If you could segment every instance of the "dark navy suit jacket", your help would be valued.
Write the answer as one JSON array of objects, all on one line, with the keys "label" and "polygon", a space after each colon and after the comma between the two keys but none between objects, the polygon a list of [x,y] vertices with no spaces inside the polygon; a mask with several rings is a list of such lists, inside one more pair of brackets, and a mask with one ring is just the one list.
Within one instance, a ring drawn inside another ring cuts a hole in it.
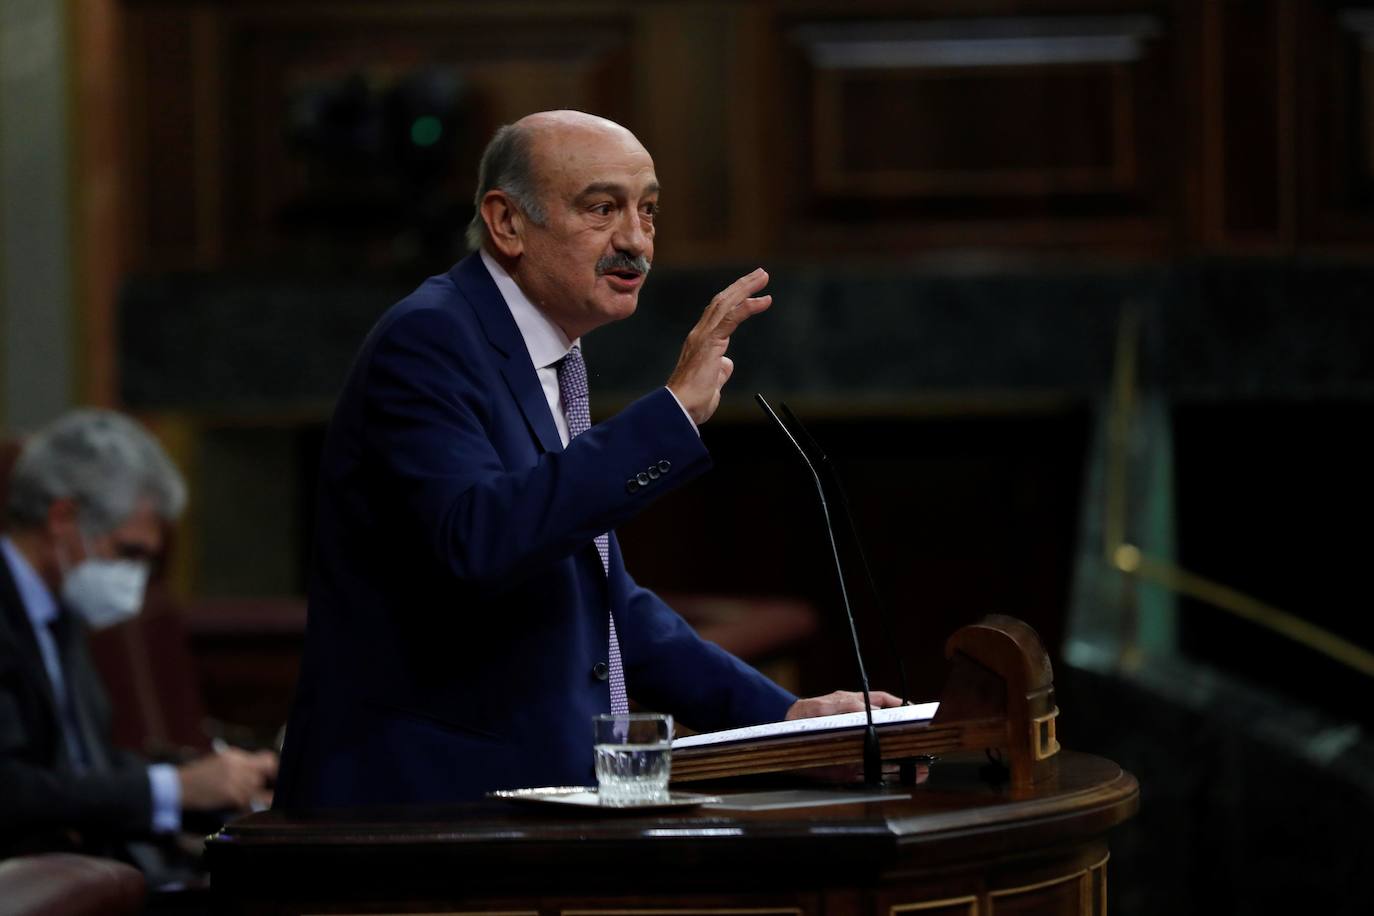
[{"label": "dark navy suit jacket", "polygon": [[53,630],[65,679],[88,760],[87,767],[78,770],[69,755],[53,690],[33,628],[6,561],[0,555],[0,856],[55,850],[124,857],[127,840],[149,836],[153,804],[145,759],[117,749],[110,742],[111,712],[107,695],[89,654],[83,626],[63,610]]},{"label": "dark navy suit jacket", "polygon": [[[701,474],[711,463],[701,440],[669,391],[660,388],[580,436],[564,449],[517,324],[477,255],[425,283],[386,313],[364,342],[333,416],[323,454],[305,657],[284,747],[276,798],[278,808],[423,803],[468,799],[497,788],[590,783],[594,779],[591,716],[609,711],[607,608],[615,617],[629,694],[648,709],[673,713],[695,729],[710,730],[781,719],[795,698],[723,650],[698,638],[676,613],[627,575],[613,535],[607,576],[592,543],[662,493]],[[649,485],[629,484],[644,472]]]}]

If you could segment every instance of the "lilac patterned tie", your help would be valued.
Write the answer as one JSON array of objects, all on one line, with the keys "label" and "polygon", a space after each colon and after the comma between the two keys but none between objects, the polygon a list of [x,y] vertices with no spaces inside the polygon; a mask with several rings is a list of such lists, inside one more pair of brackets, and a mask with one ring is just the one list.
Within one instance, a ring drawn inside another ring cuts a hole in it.
[{"label": "lilac patterned tie", "polygon": [[[573,347],[557,365],[557,372],[560,394],[571,440],[590,428],[589,391],[586,367],[579,347]],[[619,644],[613,616],[609,622],[609,680],[611,713],[623,714],[629,711]],[[609,572],[609,543],[607,533],[595,537],[595,543],[604,571]]]}]

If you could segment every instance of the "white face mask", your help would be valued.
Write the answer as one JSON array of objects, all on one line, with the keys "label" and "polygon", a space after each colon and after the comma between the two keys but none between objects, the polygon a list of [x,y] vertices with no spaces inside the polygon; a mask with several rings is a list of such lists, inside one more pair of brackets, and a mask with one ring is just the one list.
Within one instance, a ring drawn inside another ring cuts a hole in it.
[{"label": "white face mask", "polygon": [[129,559],[101,559],[90,557],[88,552],[88,557],[64,573],[61,588],[61,597],[64,604],[78,614],[93,628],[98,630],[124,622],[136,616],[141,608],[150,571],[148,563]]}]

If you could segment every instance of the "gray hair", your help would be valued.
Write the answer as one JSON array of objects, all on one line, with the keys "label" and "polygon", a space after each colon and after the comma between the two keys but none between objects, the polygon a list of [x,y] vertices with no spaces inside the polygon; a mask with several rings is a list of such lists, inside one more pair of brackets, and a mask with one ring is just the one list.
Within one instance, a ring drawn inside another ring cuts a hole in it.
[{"label": "gray hair", "polygon": [[504,125],[497,130],[483,153],[479,167],[477,187],[474,198],[475,213],[466,230],[466,240],[470,250],[477,251],[489,240],[489,231],[481,212],[481,204],[487,193],[493,190],[502,190],[535,225],[544,225],[547,216],[539,196],[538,183],[534,174],[531,151],[532,141],[530,128],[517,125]]},{"label": "gray hair", "polygon": [[102,535],[120,526],[132,515],[141,499],[149,499],[159,516],[170,521],[180,515],[186,503],[186,483],[164,450],[141,425],[119,413],[100,409],[80,409],[66,413],[27,440],[12,471],[7,509],[11,522],[18,528],[43,526],[52,502],[70,498],[77,504],[79,524],[89,535]]}]

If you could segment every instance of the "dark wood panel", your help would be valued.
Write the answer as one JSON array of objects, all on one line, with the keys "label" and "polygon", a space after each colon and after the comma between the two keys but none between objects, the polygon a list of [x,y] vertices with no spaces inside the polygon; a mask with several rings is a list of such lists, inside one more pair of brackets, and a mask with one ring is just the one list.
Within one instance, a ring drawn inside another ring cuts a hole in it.
[{"label": "dark wood panel", "polygon": [[1335,246],[1366,245],[1374,240],[1374,9],[1350,5],[1318,4],[1303,8],[1297,23],[1299,66],[1294,78],[1298,104],[1296,116],[1296,197],[1301,241],[1308,245]]},{"label": "dark wood panel", "polygon": [[[536,108],[570,105],[607,113],[638,132],[655,155],[666,192],[659,257],[665,262],[715,262],[752,250],[762,257],[844,257],[858,251],[880,255],[944,248],[1026,249],[1065,248],[1152,255],[1369,246],[1374,240],[1374,7],[1367,3],[1215,2],[1097,0],[866,2],[636,4],[623,0],[588,3],[265,3],[258,0],[182,3],[125,0],[129,133],[130,263],[151,268],[273,262],[392,268],[437,267],[457,252],[478,151],[493,127]],[[413,78],[456,84],[456,101],[433,155],[363,163],[311,154],[299,134],[302,98],[355,80],[359,103],[376,116]]]},{"label": "dark wood panel", "polygon": [[1012,889],[991,895],[989,910],[990,916],[1031,916],[1035,914],[1061,914],[1065,916],[1097,916],[1105,912],[1094,908],[1091,893],[1090,879],[1085,875],[1067,877],[1037,886]]},{"label": "dark wood panel", "polygon": [[563,106],[595,111],[632,125],[635,121],[626,48],[635,21],[612,13],[614,5],[545,7],[528,17],[504,4],[351,4],[301,4],[282,7],[246,2],[215,4],[131,3],[128,12],[129,99],[136,222],[134,266],[156,268],[274,262],[379,267],[446,266],[462,249],[461,233],[471,213],[472,183],[480,150],[494,128],[530,111]]},{"label": "dark wood panel", "polygon": [[141,252],[155,262],[168,252],[177,261],[194,248],[196,239],[195,182],[194,138],[195,116],[193,103],[192,12],[186,8],[136,11],[129,24],[130,69],[134,90],[130,95],[132,120],[131,143],[132,177],[137,193],[136,211],[141,218],[136,224]]},{"label": "dark wood panel", "polygon": [[[817,188],[824,194],[866,196],[1031,195],[1128,191],[1134,184],[1134,129],[1129,72],[1121,66],[1071,67],[1047,71],[1018,67],[998,67],[996,72],[934,69],[909,73],[824,73],[818,78],[815,147]],[[883,140],[895,130],[910,132],[900,143]],[[978,118],[963,117],[972,108]]]},{"label": "dark wood panel", "polygon": [[225,178],[230,197],[229,234],[243,256],[258,259],[296,250],[376,267],[418,262],[441,269],[462,249],[461,233],[471,214],[472,183],[482,146],[496,127],[532,110],[559,107],[586,108],[628,121],[627,99],[602,93],[609,82],[607,71],[624,65],[616,53],[626,40],[623,22],[579,18],[575,15],[534,21],[408,20],[399,14],[370,24],[345,19],[307,22],[251,17],[236,19],[231,27],[227,67],[233,119],[229,144],[244,151]]},{"label": "dark wood panel", "polygon": [[[740,216],[741,195],[736,191],[729,120],[734,92],[755,77],[752,64],[747,72],[735,72],[734,50],[738,28],[736,11],[723,7],[707,8],[677,4],[659,4],[638,14],[640,29],[633,53],[637,102],[625,121],[651,152],[664,192],[667,219],[661,220],[657,244],[672,260],[695,250],[719,248]],[[612,90],[623,96],[627,87],[623,84]]]},{"label": "dark wood panel", "polygon": [[[259,813],[236,821],[210,841],[207,852],[222,912],[326,912],[347,902],[362,910],[419,911],[418,901],[447,903],[443,908],[468,912],[506,900],[510,909],[620,913],[795,911],[867,914],[888,916],[896,906],[941,901],[948,906],[951,888],[964,885],[986,913],[990,898],[1010,899],[1068,878],[1084,886],[1088,866],[1101,867],[1106,858],[1105,833],[1134,814],[1139,802],[1137,781],[1108,760],[1065,751],[1059,779],[1018,792],[982,782],[982,755],[953,755],[938,762],[910,799],[758,812],[710,810],[606,817],[488,800],[459,806]],[[607,876],[606,861],[618,863],[613,887]]]},{"label": "dark wood panel", "polygon": [[908,913],[918,913],[922,916],[978,916],[978,897],[973,895],[940,898],[927,902],[899,904],[891,907],[887,912],[892,916],[901,916]]},{"label": "dark wood panel", "polygon": [[1169,137],[1161,129],[1177,116],[1167,63],[1169,21],[1157,15],[1057,16],[795,22],[785,33],[793,49],[794,114],[787,127],[807,152],[795,168],[791,198],[799,222],[792,234],[795,244],[830,245],[836,241],[835,227],[847,227],[866,248],[907,250],[913,245],[1024,245],[1104,243],[1159,245],[1173,232],[1178,157],[1169,155]]},{"label": "dark wood panel", "polygon": [[817,186],[823,193],[901,196],[915,194],[1031,194],[1053,192],[1121,191],[1129,189],[1134,175],[1134,117],[1130,70],[1123,65],[1107,62],[1036,67],[1012,65],[894,69],[820,70],[815,75],[814,130]]},{"label": "dark wood panel", "polygon": [[1224,100],[1220,112],[1224,154],[1220,172],[1212,179],[1220,184],[1225,203],[1222,229],[1230,240],[1271,246],[1279,242],[1281,231],[1282,188],[1279,178],[1279,89],[1280,59],[1278,2],[1215,4],[1209,14],[1224,17],[1217,47],[1213,51],[1219,55]]}]

